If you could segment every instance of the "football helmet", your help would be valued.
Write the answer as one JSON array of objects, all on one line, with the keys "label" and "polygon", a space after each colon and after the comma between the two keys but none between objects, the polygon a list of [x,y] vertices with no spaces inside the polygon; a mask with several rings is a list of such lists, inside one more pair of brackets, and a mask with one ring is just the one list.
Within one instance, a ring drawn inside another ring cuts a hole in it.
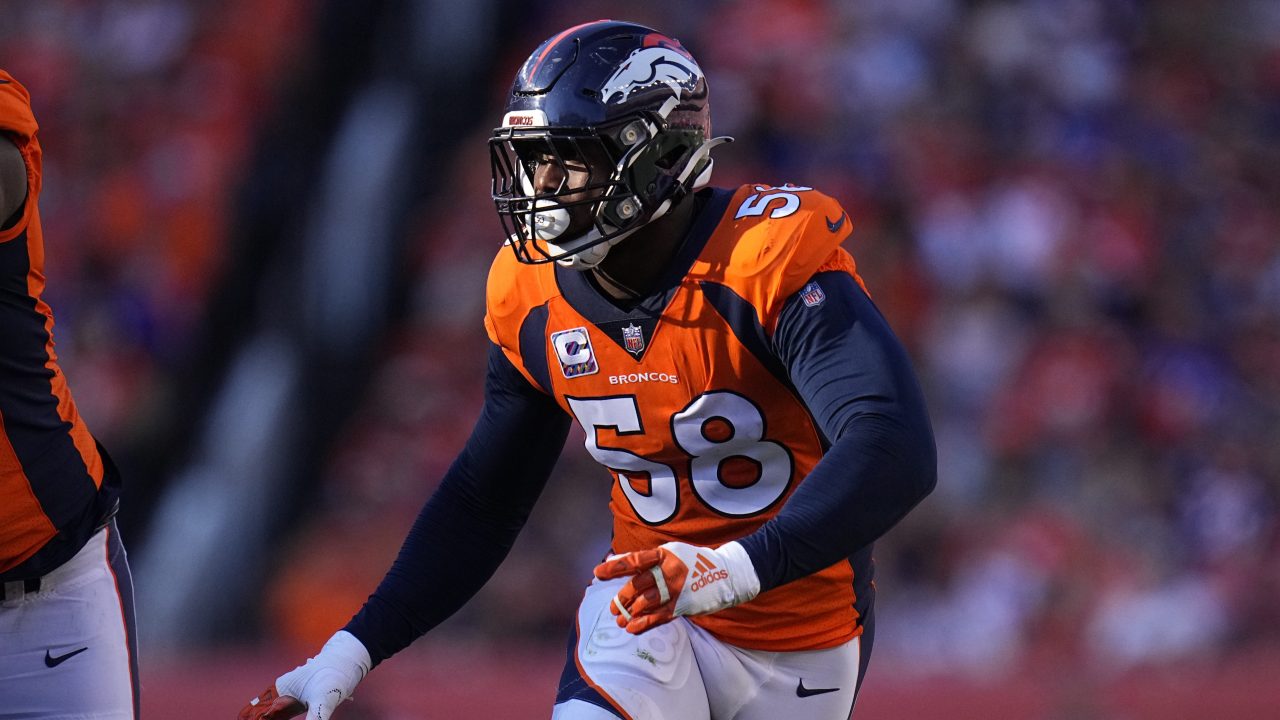
[{"label": "football helmet", "polygon": [[638,24],[601,20],[569,28],[543,42],[522,65],[511,88],[502,122],[490,140],[492,195],[509,244],[520,261],[530,263],[557,262],[569,268],[584,269],[598,265],[613,245],[668,212],[675,204],[711,180],[711,148],[732,138],[711,138],[707,83],[701,68],[677,40]]}]

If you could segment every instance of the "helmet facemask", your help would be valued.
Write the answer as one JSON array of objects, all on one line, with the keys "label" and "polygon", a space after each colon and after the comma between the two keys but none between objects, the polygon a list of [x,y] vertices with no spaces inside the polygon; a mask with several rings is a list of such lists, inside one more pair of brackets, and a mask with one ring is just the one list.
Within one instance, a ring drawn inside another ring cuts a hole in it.
[{"label": "helmet facemask", "polygon": [[[691,179],[706,182],[710,161],[705,152],[717,141],[707,142],[701,127],[672,128],[664,117],[675,105],[675,98],[657,111],[626,117],[599,128],[503,127],[490,140],[494,202],[517,258],[526,263],[557,262],[571,268],[584,269],[598,265],[612,245],[661,216],[695,186]],[[537,192],[537,170],[540,164],[550,164],[564,181],[555,189]]]}]

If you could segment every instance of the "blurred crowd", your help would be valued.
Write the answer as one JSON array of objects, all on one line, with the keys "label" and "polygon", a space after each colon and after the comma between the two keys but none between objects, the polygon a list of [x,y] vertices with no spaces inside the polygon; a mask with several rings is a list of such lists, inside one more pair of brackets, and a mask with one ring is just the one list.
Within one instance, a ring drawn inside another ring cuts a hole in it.
[{"label": "blurred crowd", "polygon": [[214,4],[181,0],[44,0],[31,3],[7,3],[0,27],[0,63],[30,90],[44,148],[44,184],[41,206],[48,255],[46,299],[55,310],[57,349],[80,407],[98,437],[120,455],[142,446],[183,410],[173,406],[174,383],[204,327],[200,325],[214,289],[226,270],[232,194],[242,177],[257,124],[275,96],[302,36],[288,30],[306,22],[308,3],[298,0],[228,0]]},{"label": "blurred crowd", "polygon": [[[536,19],[494,64],[490,118],[462,138],[433,198],[412,212],[414,289],[355,413],[347,419],[312,495],[297,501],[314,508],[283,549],[265,613],[280,635],[312,648],[349,617],[380,578],[415,514],[461,445],[479,406],[485,341],[482,325],[484,276],[502,238],[490,199],[486,138],[518,63],[543,39],[565,26],[602,16],[645,22],[679,38],[698,57],[711,83],[714,131],[737,138],[717,151],[716,185],[792,182],[816,187],[843,202],[856,226],[848,245],[875,300],[912,353],[927,395],[939,446],[939,489],[878,547],[878,661],[906,660],[922,671],[997,673],[1035,661],[1115,668],[1218,658],[1280,642],[1280,303],[1280,5],[1269,1],[960,0],[740,0],[705,3],[656,2],[622,12],[609,2],[532,3]],[[162,411],[164,387],[224,261],[227,203],[253,129],[253,109],[267,103],[288,53],[272,33],[301,22],[303,2],[185,2],[85,3],[63,0],[23,8],[33,24],[0,27],[0,61],[32,89],[46,134],[45,221],[53,303],[73,389],[94,429],[108,441]],[[510,559],[483,594],[440,632],[457,637],[561,641],[582,588],[608,542],[607,475],[587,458],[576,429],[555,478]],[[249,7],[267,21],[234,22]]]}]

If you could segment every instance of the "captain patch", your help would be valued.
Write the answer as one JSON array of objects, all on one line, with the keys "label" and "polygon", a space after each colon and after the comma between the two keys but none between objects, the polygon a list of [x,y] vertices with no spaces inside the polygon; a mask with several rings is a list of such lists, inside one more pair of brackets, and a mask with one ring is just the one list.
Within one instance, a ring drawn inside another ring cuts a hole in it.
[{"label": "captain patch", "polygon": [[598,372],[599,368],[585,326],[553,333],[550,339],[553,346],[563,374],[566,379],[594,374]]}]

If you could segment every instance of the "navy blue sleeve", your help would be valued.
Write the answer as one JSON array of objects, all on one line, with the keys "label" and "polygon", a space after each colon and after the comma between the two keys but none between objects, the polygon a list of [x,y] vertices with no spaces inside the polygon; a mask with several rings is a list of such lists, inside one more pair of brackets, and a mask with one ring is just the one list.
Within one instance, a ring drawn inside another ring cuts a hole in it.
[{"label": "navy blue sleeve", "polygon": [[456,612],[486,583],[508,553],[546,483],[567,437],[570,419],[550,396],[533,387],[496,346],[490,346],[483,409],[468,441],[417,518],[396,559],[374,593],[345,628],[366,646],[375,665],[397,652]]},{"label": "navy blue sleeve", "polygon": [[848,273],[823,271],[812,278],[826,297],[810,306],[798,294],[784,307],[773,340],[775,353],[787,369],[794,385],[831,447],[774,518],[741,541],[760,577],[762,592],[825,568],[864,549],[891,528],[932,490],[936,482],[936,450],[923,396],[906,353],[873,303]]}]

